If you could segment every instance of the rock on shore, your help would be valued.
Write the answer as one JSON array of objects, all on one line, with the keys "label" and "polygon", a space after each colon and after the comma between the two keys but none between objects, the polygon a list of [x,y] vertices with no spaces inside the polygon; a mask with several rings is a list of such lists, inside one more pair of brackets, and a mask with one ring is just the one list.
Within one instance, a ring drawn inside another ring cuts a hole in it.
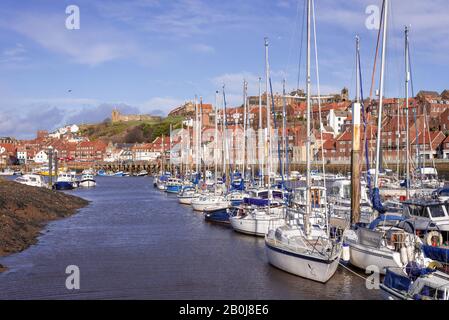
[{"label": "rock on shore", "polygon": [[[0,256],[3,256],[22,251],[37,242],[37,238],[45,224],[51,221],[67,217],[73,214],[79,209],[87,205],[88,201],[71,195],[42,188],[32,187],[20,184],[10,181],[0,180]],[[0,273],[3,267],[0,264]]]}]

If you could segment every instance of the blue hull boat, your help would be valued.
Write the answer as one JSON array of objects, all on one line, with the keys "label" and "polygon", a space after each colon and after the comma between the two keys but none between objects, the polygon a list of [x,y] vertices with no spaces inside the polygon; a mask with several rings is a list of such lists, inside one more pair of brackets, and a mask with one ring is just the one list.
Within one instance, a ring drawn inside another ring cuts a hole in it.
[{"label": "blue hull boat", "polygon": [[57,182],[53,185],[53,189],[58,190],[70,190],[74,189],[73,183],[69,182],[61,181],[62,182]]},{"label": "blue hull boat", "polygon": [[166,192],[168,193],[172,193],[177,194],[182,190],[182,186],[180,185],[167,185],[167,187]]},{"label": "blue hull boat", "polygon": [[229,217],[229,213],[228,215],[227,209],[218,209],[220,210],[210,211],[205,213],[205,220],[210,222],[226,224],[230,224]]}]

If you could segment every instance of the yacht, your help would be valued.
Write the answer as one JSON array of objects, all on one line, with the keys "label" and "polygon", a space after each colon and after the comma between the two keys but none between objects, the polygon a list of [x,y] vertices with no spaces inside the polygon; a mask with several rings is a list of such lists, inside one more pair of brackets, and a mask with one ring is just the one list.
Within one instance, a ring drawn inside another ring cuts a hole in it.
[{"label": "yacht", "polygon": [[229,202],[225,197],[212,194],[208,194],[206,195],[202,195],[197,198],[192,200],[191,204],[194,211],[204,211],[205,208],[213,206],[219,206],[222,208],[228,207],[230,203]]},{"label": "yacht", "polygon": [[182,190],[183,184],[182,180],[181,180],[177,178],[169,178],[166,184],[166,189],[164,190],[168,193],[178,193]]},{"label": "yacht", "polygon": [[415,262],[421,265],[428,263],[420,247],[422,243],[421,239],[415,235],[413,226],[405,220],[402,216],[395,214],[382,214],[377,218],[367,227],[360,225],[353,229],[349,229],[345,231],[344,238],[345,243],[349,246],[349,261],[354,266],[364,270],[371,266],[378,266],[380,274],[385,274],[387,267],[404,267],[410,262]]},{"label": "yacht", "polygon": [[279,201],[260,198],[244,198],[243,202],[236,210],[235,215],[231,216],[229,220],[234,230],[238,232],[256,236],[264,237],[271,226],[272,228],[284,225],[284,210],[282,205]]},{"label": "yacht", "polygon": [[192,201],[195,199],[199,198],[200,194],[198,193],[194,187],[185,187],[178,195],[178,201],[180,204],[191,205]]},{"label": "yacht", "polygon": [[58,175],[57,180],[53,185],[53,189],[60,190],[71,190],[77,187],[77,183],[76,176],[72,175],[73,174],[63,172]]},{"label": "yacht", "polygon": [[47,187],[47,185],[44,178],[40,175],[34,174],[27,174],[20,176],[14,180],[15,182],[26,185],[30,186],[39,187]]},{"label": "yacht", "polygon": [[87,187],[87,188],[91,187],[95,187],[96,186],[96,182],[94,178],[93,174],[83,174],[80,181],[79,185],[82,187]]},{"label": "yacht", "polygon": [[449,274],[431,269],[415,267],[417,268],[388,268],[382,284],[380,286],[381,292],[385,299],[390,300],[442,300],[449,301]]}]

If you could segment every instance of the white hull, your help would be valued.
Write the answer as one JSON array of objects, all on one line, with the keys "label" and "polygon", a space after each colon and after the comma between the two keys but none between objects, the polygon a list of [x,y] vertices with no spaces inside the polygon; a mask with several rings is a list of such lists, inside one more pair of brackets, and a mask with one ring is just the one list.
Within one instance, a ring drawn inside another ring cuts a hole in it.
[{"label": "white hull", "polygon": [[198,203],[192,202],[191,204],[194,211],[203,211],[208,207],[214,206],[227,207],[229,203],[225,202],[204,202]]},{"label": "white hull", "polygon": [[187,198],[188,197],[184,198],[180,197],[179,196],[178,201],[180,204],[191,205],[193,200],[196,199],[197,199],[197,197],[193,197]]},{"label": "white hull", "polygon": [[86,180],[88,181],[81,181],[79,185],[81,187],[89,188],[90,187],[94,187],[96,186],[96,182],[91,180]]},{"label": "white hull", "polygon": [[270,218],[268,217],[263,219],[259,218],[255,218],[247,216],[242,218],[237,216],[230,218],[230,222],[235,231],[246,234],[264,237],[267,234],[269,229],[275,229],[285,224],[285,220],[277,217]]},{"label": "white hull", "polygon": [[338,256],[328,262],[328,260],[314,259],[308,255],[304,255],[281,249],[271,245],[266,241],[266,251],[269,263],[278,268],[292,274],[315,281],[325,283],[332,277],[337,269],[339,262],[339,258]]},{"label": "white hull", "polygon": [[370,247],[363,246],[352,242],[348,242],[350,249],[350,263],[354,266],[361,269],[366,270],[370,266],[374,266],[378,267],[381,274],[385,274],[387,267],[403,267],[400,258],[400,253],[391,251],[380,250]]}]

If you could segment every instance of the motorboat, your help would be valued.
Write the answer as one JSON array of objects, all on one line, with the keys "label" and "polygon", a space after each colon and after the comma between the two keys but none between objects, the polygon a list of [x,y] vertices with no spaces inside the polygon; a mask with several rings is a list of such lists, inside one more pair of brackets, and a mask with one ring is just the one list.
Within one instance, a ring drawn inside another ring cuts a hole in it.
[{"label": "motorboat", "polygon": [[402,268],[388,268],[382,284],[380,284],[381,292],[385,299],[390,300],[442,300],[449,301],[449,274],[432,269],[415,266],[410,267]]},{"label": "motorboat", "polygon": [[71,190],[77,187],[78,187],[78,183],[76,177],[70,173],[67,173],[63,172],[58,175],[57,180],[53,185],[53,189],[60,190]]},{"label": "motorboat", "polygon": [[2,171],[0,171],[0,176],[13,176],[15,172],[15,171],[9,168],[7,168]]},{"label": "motorboat", "polygon": [[404,209],[403,213],[403,217],[413,225],[416,233],[422,240],[422,249],[426,257],[441,263],[449,269],[449,216],[447,204],[436,199],[412,199],[407,201],[403,202]]},{"label": "motorboat", "polygon": [[37,187],[47,187],[47,185],[44,178],[40,175],[34,174],[26,174],[16,178],[14,181],[18,183],[30,186]]},{"label": "motorboat", "polygon": [[168,193],[178,193],[182,190],[183,184],[182,180],[177,178],[169,178],[167,181],[166,186],[166,190],[164,190]]},{"label": "motorboat", "polygon": [[365,270],[371,266],[377,266],[379,273],[384,274],[389,267],[404,267],[410,262],[415,262],[424,265],[430,261],[425,258],[420,247],[422,243],[421,239],[417,236],[411,223],[406,221],[402,216],[395,214],[382,214],[367,226],[358,225],[354,228],[346,230],[344,234],[344,241],[349,247],[349,260],[352,265],[358,268]]},{"label": "motorboat", "polygon": [[79,185],[82,187],[87,187],[85,188],[94,187],[96,186],[96,182],[94,178],[93,174],[83,174],[80,181]]}]

